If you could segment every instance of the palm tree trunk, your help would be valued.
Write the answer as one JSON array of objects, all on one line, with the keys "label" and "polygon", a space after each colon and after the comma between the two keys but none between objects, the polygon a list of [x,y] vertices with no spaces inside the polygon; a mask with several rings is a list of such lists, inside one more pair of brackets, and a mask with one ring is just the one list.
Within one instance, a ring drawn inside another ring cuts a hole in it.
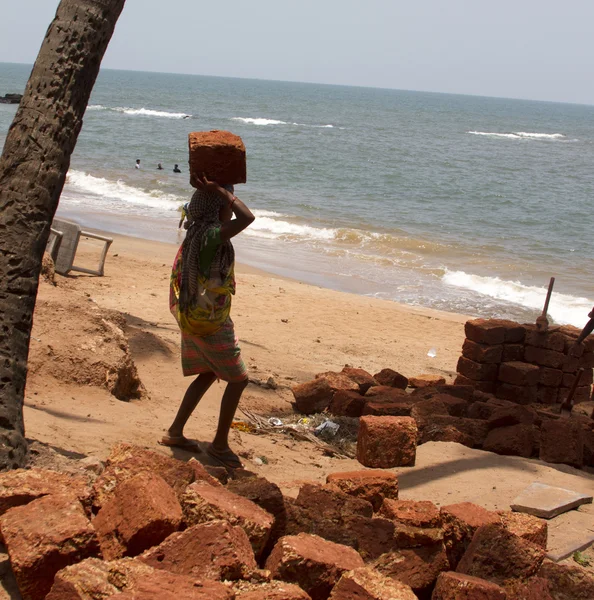
[{"label": "palm tree trunk", "polygon": [[61,0],[56,15],[44,38],[21,102],[7,136],[0,162],[0,470],[24,465],[27,453],[22,410],[27,370],[27,363],[32,320],[43,253],[82,123],[84,113],[105,52],[126,0]]}]

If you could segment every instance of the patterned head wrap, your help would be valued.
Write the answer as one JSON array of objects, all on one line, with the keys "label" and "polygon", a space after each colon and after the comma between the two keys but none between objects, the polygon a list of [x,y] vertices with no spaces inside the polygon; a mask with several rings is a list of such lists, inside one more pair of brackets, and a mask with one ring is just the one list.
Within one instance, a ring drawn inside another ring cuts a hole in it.
[{"label": "patterned head wrap", "polygon": [[[200,258],[200,253],[206,241],[209,230],[221,226],[219,215],[224,201],[218,193],[196,190],[188,206],[188,214],[191,220],[182,248],[182,273],[179,298],[180,308],[184,310],[195,304],[198,291],[198,281]],[[225,280],[234,261],[234,248],[229,240],[220,244],[211,264],[210,274],[203,274],[210,278],[216,277]]]}]

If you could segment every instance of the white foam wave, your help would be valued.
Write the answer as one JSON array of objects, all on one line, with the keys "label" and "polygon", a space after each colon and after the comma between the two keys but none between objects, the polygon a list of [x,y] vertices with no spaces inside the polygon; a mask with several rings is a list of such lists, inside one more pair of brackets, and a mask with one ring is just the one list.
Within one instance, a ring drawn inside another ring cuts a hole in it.
[{"label": "white foam wave", "polygon": [[133,116],[142,116],[166,118],[177,119],[189,118],[191,115],[184,113],[177,113],[165,111],[161,111],[143,108],[138,109],[126,107],[106,107],[102,105],[89,105],[86,110],[92,110],[94,111],[103,110],[121,113]]},{"label": "white foam wave", "polygon": [[[538,311],[542,310],[543,303],[546,296],[546,288],[534,286],[528,286],[516,281],[508,281],[495,277],[488,277],[469,274],[462,271],[446,271],[441,280],[446,284],[470,290],[500,300],[506,301]],[[557,293],[553,293],[549,306],[548,313],[557,324],[569,324],[582,328],[588,320],[587,316],[594,302],[590,299]]]},{"label": "white foam wave", "polygon": [[541,133],[519,132],[515,132],[515,134],[521,137],[527,138],[542,139],[559,139],[567,137],[563,134],[559,133],[549,134]]},{"label": "white foam wave", "polygon": [[183,199],[176,195],[164,193],[158,190],[145,191],[127,184],[121,180],[113,181],[91,175],[80,171],[70,170],[67,176],[65,191],[69,189],[78,193],[84,193],[91,201],[113,205],[135,205],[170,211],[176,211]]},{"label": "white foam wave", "polygon": [[494,132],[473,131],[469,131],[468,134],[513,139],[535,139],[549,140],[564,139],[566,136],[560,133],[549,134],[543,133],[519,132],[502,133]]},{"label": "white foam wave", "polygon": [[334,239],[336,233],[336,229],[324,228],[318,228],[307,225],[303,225],[286,221],[263,216],[259,216],[246,232],[249,235],[256,237],[278,238],[285,237],[293,237],[314,240],[329,240]]},{"label": "white foam wave", "polygon": [[321,128],[332,128],[335,126],[331,124],[321,125],[311,125],[293,122],[287,122],[279,120],[270,119],[262,118],[252,118],[236,117],[232,117],[231,121],[232,120],[240,121],[247,124],[252,124],[261,126],[274,125],[288,125],[304,127]]},{"label": "white foam wave", "polygon": [[287,125],[288,123],[283,121],[271,119],[261,118],[251,118],[233,117],[232,120],[240,121],[248,124],[261,125]]},{"label": "white foam wave", "polygon": [[262,217],[269,217],[274,218],[283,217],[286,215],[273,211],[272,211],[261,209],[255,209],[252,211],[255,216],[259,218]]}]

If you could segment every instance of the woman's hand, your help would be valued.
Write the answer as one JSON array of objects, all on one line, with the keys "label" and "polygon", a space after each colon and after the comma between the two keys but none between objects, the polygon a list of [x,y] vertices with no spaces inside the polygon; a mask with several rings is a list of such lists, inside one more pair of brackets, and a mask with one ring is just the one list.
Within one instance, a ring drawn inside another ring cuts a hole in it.
[{"label": "woman's hand", "polygon": [[195,187],[200,190],[206,192],[216,193],[222,196],[227,197],[227,191],[217,183],[213,181],[209,181],[203,172],[202,177],[196,177],[192,180],[195,184]]}]

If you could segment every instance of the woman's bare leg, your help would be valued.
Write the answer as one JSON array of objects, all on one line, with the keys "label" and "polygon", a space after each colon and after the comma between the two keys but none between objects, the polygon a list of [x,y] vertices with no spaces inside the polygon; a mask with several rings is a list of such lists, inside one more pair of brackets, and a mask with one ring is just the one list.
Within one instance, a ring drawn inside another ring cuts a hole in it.
[{"label": "woman's bare leg", "polygon": [[213,372],[201,374],[191,383],[187,389],[177,414],[172,424],[168,430],[168,435],[173,438],[182,437],[184,428],[187,422],[203,396],[216,379],[216,375]]},{"label": "woman's bare leg", "polygon": [[248,378],[240,382],[229,382],[225,390],[221,403],[221,407],[216,435],[211,445],[216,451],[223,452],[229,449],[228,439],[229,433],[234,416],[242,394],[248,383]]}]

